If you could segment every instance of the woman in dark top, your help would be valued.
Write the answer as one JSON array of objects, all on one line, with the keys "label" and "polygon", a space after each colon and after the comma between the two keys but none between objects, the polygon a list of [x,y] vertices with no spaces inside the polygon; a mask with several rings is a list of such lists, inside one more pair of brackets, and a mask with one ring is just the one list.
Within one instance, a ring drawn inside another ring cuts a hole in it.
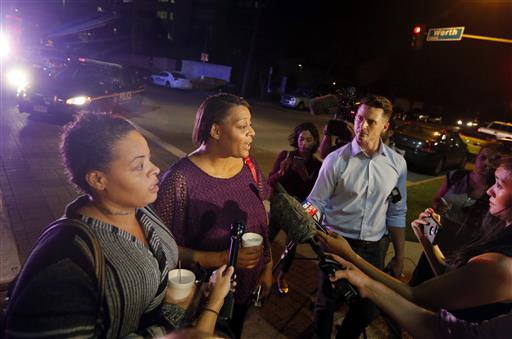
[{"label": "woman in dark top", "polygon": [[[443,255],[448,256],[458,249],[467,244],[479,235],[483,220],[488,211],[489,197],[486,193],[487,189],[494,183],[494,172],[499,164],[502,156],[508,153],[503,144],[491,143],[482,147],[475,160],[475,166],[472,171],[461,169],[451,171],[446,175],[446,179],[439,189],[433,200],[432,209],[426,210],[439,220],[443,228],[436,237],[436,246],[442,251]],[[422,254],[409,283],[412,287],[435,276],[424,254]],[[443,272],[443,265],[439,262],[438,268]],[[435,215],[437,211],[439,216]]]},{"label": "woman in dark top", "polygon": [[[272,186],[277,183],[281,184],[289,194],[295,197],[302,202],[307,198],[316,181],[322,163],[314,156],[319,146],[319,134],[316,126],[309,122],[305,122],[296,126],[293,133],[288,137],[290,145],[295,150],[291,151],[284,150],[280,152],[269,175],[269,184]],[[288,293],[289,289],[288,284],[285,278],[285,273],[289,271],[293,260],[296,249],[295,245],[292,245],[287,248],[287,254],[280,267],[277,274],[277,279],[278,291],[282,294]],[[279,228],[277,224],[272,230],[272,239],[277,233]]]},{"label": "woman in dark top", "polygon": [[[159,169],[151,162],[148,144],[142,135],[125,119],[107,114],[85,114],[66,127],[61,141],[61,155],[70,180],[85,194],[66,206],[65,215],[68,219],[41,238],[27,260],[13,287],[7,311],[5,336],[11,338],[123,337],[161,337],[179,325],[190,299],[178,304],[167,291],[168,272],[177,266],[178,248],[173,236],[148,205],[157,198]],[[217,279],[205,309],[199,317],[197,328],[213,334],[216,316],[230,287],[229,279],[217,273]],[[105,260],[104,299],[99,301],[102,289],[97,285],[96,264],[90,260],[97,252],[88,244],[92,238],[97,239]],[[71,219],[78,219],[90,234],[88,238],[72,230]],[[105,311],[100,312],[100,303]],[[228,270],[228,276],[234,271]]]},{"label": "woman in dark top", "polygon": [[[318,234],[318,238],[333,252],[340,255],[352,263],[372,278],[389,287],[407,299],[421,306],[436,310],[442,308],[447,309],[460,319],[475,322],[480,322],[510,312],[512,308],[512,291],[511,287],[512,281],[512,157],[503,158],[495,173],[495,184],[486,191],[489,196],[489,216],[484,222],[479,237],[453,254],[447,261],[451,268],[449,272],[440,275],[414,287],[409,286],[391,277],[357,256],[343,238]],[[422,227],[427,224],[426,218],[431,216],[426,210],[412,223],[412,227]]]},{"label": "woman in dark top", "polygon": [[288,137],[290,146],[295,149],[291,151],[284,150],[280,152],[268,177],[268,181],[271,186],[278,182],[286,189],[289,194],[295,197],[301,202],[306,199],[315,183],[322,162],[314,157],[319,145],[319,134],[317,129],[312,123],[306,122],[296,126],[293,133]]},{"label": "woman in dark top", "polygon": [[197,113],[193,133],[193,141],[198,145],[197,149],[171,166],[161,178],[161,190],[155,206],[163,220],[175,236],[180,249],[180,253],[185,263],[198,263],[205,268],[215,268],[228,262],[230,241],[230,224],[241,223],[245,225],[245,232],[259,233],[264,239],[262,245],[239,249],[236,268],[237,286],[235,294],[235,312],[229,326],[236,337],[240,337],[246,312],[249,305],[251,295],[257,287],[261,286],[263,297],[269,294],[272,284],[272,260],[268,235],[268,224],[267,215],[263,203],[269,193],[261,171],[249,155],[255,133],[251,121],[251,108],[245,100],[230,94],[219,94],[208,97],[200,106]]}]

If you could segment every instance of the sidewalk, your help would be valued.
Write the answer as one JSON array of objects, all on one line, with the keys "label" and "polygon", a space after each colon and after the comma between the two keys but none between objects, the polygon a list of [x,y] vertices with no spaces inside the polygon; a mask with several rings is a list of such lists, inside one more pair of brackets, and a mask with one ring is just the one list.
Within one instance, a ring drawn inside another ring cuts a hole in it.
[{"label": "sidewalk", "polygon": [[20,269],[20,260],[16,244],[11,230],[11,226],[4,206],[2,193],[0,191],[0,292],[5,291],[9,283],[13,280]]}]

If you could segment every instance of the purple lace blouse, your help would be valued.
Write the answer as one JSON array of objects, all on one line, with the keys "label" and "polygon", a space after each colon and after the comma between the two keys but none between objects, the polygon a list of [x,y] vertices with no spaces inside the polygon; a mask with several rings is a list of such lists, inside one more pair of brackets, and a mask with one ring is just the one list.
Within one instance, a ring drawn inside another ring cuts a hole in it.
[{"label": "purple lace blouse", "polygon": [[265,264],[269,262],[271,257],[268,229],[267,215],[262,200],[267,198],[269,191],[259,168],[256,164],[259,185],[254,179],[248,167],[244,165],[243,169],[237,174],[231,178],[226,179],[211,177],[186,157],[181,159],[166,170],[161,179],[159,194],[155,206],[161,218],[170,229],[179,245],[188,248],[205,251],[222,251],[229,248],[230,240],[230,224],[241,221],[245,226],[245,232],[253,232],[261,234],[264,238],[264,254],[255,268],[249,270],[245,269],[236,269],[237,283],[235,299],[238,304],[246,302],[255,288]]}]

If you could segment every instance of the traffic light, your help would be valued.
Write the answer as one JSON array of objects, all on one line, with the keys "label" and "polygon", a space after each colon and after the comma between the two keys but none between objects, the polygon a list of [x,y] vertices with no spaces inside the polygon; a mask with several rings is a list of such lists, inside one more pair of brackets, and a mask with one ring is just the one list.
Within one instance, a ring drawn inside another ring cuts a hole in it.
[{"label": "traffic light", "polygon": [[422,48],[427,34],[425,25],[417,25],[413,27],[412,33],[412,37],[411,46],[412,46],[414,50],[418,50]]}]

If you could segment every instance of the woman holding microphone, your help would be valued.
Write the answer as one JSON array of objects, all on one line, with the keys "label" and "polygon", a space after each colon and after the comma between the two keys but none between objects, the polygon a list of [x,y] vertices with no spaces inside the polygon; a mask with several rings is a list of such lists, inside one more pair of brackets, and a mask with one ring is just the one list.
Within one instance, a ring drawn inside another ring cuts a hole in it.
[{"label": "woman holding microphone", "polygon": [[241,248],[238,253],[238,261],[236,266],[237,284],[234,315],[229,324],[235,337],[241,337],[244,318],[253,292],[261,285],[261,296],[269,295],[272,284],[272,261],[268,236],[268,223],[267,216],[263,203],[269,193],[261,171],[249,155],[255,133],[251,121],[251,108],[245,100],[230,94],[216,94],[205,99],[197,111],[193,132],[193,140],[199,148],[171,166],[161,177],[159,197],[155,205],[160,215],[175,237],[185,264],[199,263],[204,268],[213,269],[227,263],[229,258],[230,232],[230,225],[236,223],[245,224],[245,232],[259,233],[263,238],[263,243],[256,246]]}]

